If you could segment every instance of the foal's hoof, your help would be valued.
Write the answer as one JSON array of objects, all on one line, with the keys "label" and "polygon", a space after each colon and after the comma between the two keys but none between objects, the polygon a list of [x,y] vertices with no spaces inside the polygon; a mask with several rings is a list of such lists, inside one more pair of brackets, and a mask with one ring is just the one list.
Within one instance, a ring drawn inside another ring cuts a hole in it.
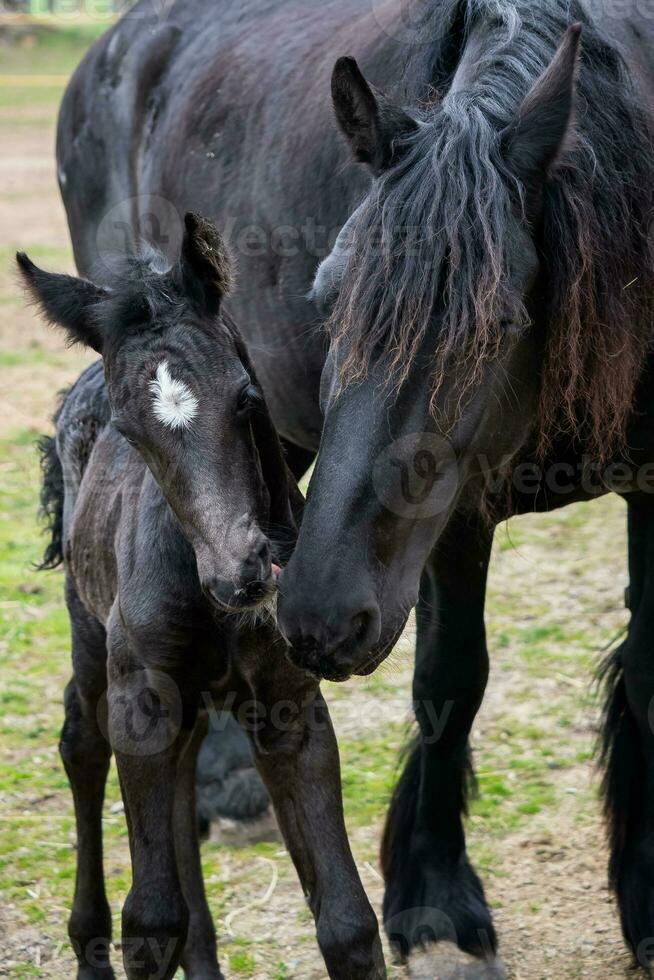
[{"label": "foal's hoof", "polygon": [[630,857],[629,863],[625,862],[617,887],[617,895],[623,935],[634,956],[636,962],[649,976],[654,975],[654,943],[651,937],[654,935],[654,874],[650,869],[648,860],[639,855]]},{"label": "foal's hoof", "polygon": [[122,924],[122,949],[125,972],[129,980],[172,980],[176,972],[186,943],[189,916],[187,906],[180,897],[177,901],[170,895],[164,904],[155,891],[146,899],[132,890],[128,895],[123,909]]},{"label": "foal's hoof", "polygon": [[115,980],[115,975],[113,969],[108,965],[101,967],[94,967],[85,965],[78,968],[77,976],[77,980]]},{"label": "foal's hoof", "polygon": [[451,943],[442,943],[411,954],[408,966],[408,974],[411,980],[506,980],[507,974],[500,960],[495,957],[489,960],[475,959],[464,953]]}]

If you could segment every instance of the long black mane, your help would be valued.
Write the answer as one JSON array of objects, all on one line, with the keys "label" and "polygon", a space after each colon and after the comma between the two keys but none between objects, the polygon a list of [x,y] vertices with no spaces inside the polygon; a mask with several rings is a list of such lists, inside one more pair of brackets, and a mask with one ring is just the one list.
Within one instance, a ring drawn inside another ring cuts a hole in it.
[{"label": "long black mane", "polygon": [[[433,378],[436,392],[450,358],[469,363],[468,380],[473,383],[479,367],[496,353],[507,321],[523,320],[507,275],[515,200],[523,192],[503,160],[501,135],[537,78],[548,65],[567,26],[577,21],[584,24],[574,137],[546,187],[542,229],[538,240],[547,277],[546,315],[547,335],[540,410],[541,445],[561,431],[580,436],[601,456],[621,441],[652,329],[654,278],[649,232],[654,200],[654,155],[648,122],[618,49],[587,18],[579,3],[559,0],[535,4],[529,0],[445,0],[426,16],[424,38],[407,65],[406,89],[417,98],[422,92],[421,127],[404,141],[399,163],[379,178],[359,217],[355,242],[329,326],[336,341],[346,342],[345,378],[364,375],[372,355],[382,353],[395,384],[401,384],[433,323],[435,309],[445,308]],[[485,51],[476,64],[474,84],[465,91],[447,91],[470,34],[479,27],[487,36]]]}]

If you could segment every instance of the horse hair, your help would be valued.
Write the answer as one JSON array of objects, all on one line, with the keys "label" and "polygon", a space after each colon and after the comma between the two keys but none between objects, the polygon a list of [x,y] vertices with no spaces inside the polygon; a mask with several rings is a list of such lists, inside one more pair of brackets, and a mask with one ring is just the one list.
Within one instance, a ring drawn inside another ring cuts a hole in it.
[{"label": "horse hair", "polygon": [[[575,133],[546,185],[538,243],[547,280],[545,303],[546,339],[538,423],[540,448],[544,451],[558,433],[585,439],[590,451],[603,458],[621,444],[652,329],[654,278],[649,232],[654,200],[654,160],[650,131],[622,58],[612,43],[589,21],[577,0],[549,0],[535,9],[530,0],[446,0],[425,19],[425,53],[407,65],[406,89],[438,88],[443,96],[421,106],[421,127],[403,140],[398,164],[380,176],[360,213],[354,245],[328,326],[332,339],[346,349],[342,378],[346,383],[366,374],[373,354],[381,356],[395,389],[403,384],[439,309],[444,307],[433,370],[433,390],[436,395],[449,364],[465,364],[466,386],[476,383],[482,366],[497,354],[506,323],[525,319],[507,273],[511,222],[524,191],[503,160],[501,133],[515,115],[528,91],[550,62],[569,23],[583,22]],[[445,92],[467,37],[477,26],[488,30],[487,49],[477,67],[477,81],[468,91]]]},{"label": "horse hair", "polygon": [[619,884],[625,855],[631,840],[635,839],[638,822],[644,811],[644,761],[639,733],[635,719],[628,705],[621,648],[610,653],[601,667],[598,678],[605,690],[605,701],[599,748],[599,760],[604,772],[601,789],[611,856],[609,868],[609,879],[612,889],[616,890]]},{"label": "horse hair", "polygon": [[[36,565],[37,570],[51,570],[60,566],[64,561],[63,546],[64,482],[62,465],[57,450],[56,438],[44,435],[37,440],[37,450],[39,454],[42,480],[39,501],[39,515],[43,523],[44,531],[49,539],[41,562]],[[56,427],[63,406],[70,389],[66,389],[60,392],[56,411],[53,420]]]}]

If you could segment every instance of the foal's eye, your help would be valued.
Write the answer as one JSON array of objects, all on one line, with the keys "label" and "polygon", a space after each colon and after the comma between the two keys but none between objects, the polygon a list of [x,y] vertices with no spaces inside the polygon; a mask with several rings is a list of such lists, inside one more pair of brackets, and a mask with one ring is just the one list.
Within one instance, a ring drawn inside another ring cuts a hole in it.
[{"label": "foal's eye", "polygon": [[237,411],[239,415],[247,416],[261,404],[261,396],[257,388],[250,383],[242,389],[238,396],[237,407]]},{"label": "foal's eye", "polygon": [[113,426],[124,439],[131,445],[136,445],[135,441],[127,431],[124,425],[116,415],[112,415],[111,420]]}]

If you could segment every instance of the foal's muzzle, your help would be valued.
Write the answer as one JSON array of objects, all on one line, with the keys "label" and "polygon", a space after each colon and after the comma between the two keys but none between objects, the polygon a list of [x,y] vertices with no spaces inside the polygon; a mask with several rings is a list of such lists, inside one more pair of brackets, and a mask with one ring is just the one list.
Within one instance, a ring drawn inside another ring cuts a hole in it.
[{"label": "foal's muzzle", "polygon": [[255,540],[248,555],[241,564],[238,575],[231,580],[225,579],[218,575],[210,575],[203,578],[202,587],[206,596],[221,612],[234,613],[255,610],[269,599],[276,589],[276,578],[273,572],[270,544],[264,536],[260,535]]}]

